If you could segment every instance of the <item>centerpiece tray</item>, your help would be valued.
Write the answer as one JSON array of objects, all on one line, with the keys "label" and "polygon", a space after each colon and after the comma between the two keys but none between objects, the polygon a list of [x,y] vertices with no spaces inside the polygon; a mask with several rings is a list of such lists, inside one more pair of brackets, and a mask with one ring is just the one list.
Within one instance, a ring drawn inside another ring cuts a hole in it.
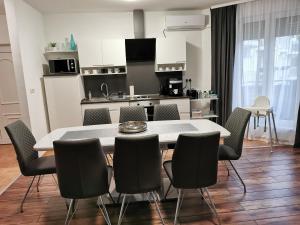
[{"label": "centerpiece tray", "polygon": [[119,132],[124,133],[138,133],[143,132],[147,130],[147,123],[143,121],[126,121],[128,122],[121,123],[119,126]]}]

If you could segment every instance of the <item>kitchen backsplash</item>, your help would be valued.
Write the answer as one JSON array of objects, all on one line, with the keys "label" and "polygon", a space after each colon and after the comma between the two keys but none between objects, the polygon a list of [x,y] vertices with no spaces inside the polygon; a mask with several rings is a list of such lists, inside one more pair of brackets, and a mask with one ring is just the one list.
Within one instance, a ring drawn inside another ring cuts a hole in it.
[{"label": "kitchen backsplash", "polygon": [[103,82],[108,84],[109,93],[117,93],[120,91],[124,92],[124,94],[129,94],[129,85],[134,85],[135,89],[135,94],[159,94],[161,85],[165,85],[167,78],[175,78],[182,79],[182,72],[178,71],[174,72],[169,72],[155,73],[154,62],[140,62],[138,63],[127,63],[127,74],[121,75],[84,76],[85,97],[87,97],[90,90],[93,97],[102,97],[102,93],[100,87]]}]

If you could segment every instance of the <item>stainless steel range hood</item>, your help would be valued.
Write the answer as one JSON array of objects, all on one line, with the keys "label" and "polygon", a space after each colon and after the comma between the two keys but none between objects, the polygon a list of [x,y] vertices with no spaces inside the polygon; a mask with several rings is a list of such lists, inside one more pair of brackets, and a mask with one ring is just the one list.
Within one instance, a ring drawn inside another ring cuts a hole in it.
[{"label": "stainless steel range hood", "polygon": [[145,26],[144,19],[144,11],[141,9],[135,9],[137,10],[133,10],[133,16],[134,34],[134,38],[138,39],[145,38],[145,34],[144,27]]}]

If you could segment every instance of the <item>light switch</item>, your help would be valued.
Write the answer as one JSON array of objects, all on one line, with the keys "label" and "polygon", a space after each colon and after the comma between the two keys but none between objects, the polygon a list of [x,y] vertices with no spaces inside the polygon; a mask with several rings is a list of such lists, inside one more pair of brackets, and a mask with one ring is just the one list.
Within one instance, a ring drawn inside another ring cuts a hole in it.
[{"label": "light switch", "polygon": [[30,94],[34,94],[35,93],[35,89],[33,88],[30,89]]}]

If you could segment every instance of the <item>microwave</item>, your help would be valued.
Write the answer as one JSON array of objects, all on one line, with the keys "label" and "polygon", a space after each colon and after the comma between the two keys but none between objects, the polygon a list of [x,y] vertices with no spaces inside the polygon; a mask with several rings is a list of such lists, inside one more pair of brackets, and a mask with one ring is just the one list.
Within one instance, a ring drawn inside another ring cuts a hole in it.
[{"label": "microwave", "polygon": [[49,60],[49,68],[50,74],[71,74],[78,74],[79,72],[79,64],[77,59],[73,58],[68,58],[70,59],[59,59]]}]

